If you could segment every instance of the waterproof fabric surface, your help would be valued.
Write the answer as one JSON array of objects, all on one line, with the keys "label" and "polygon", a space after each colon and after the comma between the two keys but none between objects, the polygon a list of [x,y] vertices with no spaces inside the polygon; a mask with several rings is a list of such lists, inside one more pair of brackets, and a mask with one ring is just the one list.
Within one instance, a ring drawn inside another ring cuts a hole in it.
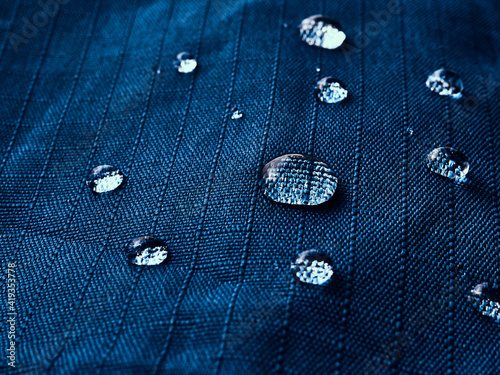
[{"label": "waterproof fabric surface", "polygon": [[[0,180],[2,296],[2,373],[105,374],[362,374],[498,374],[500,366],[500,325],[475,311],[466,300],[466,292],[481,282],[499,282],[499,249],[500,91],[499,87],[500,2],[495,0],[321,1],[190,0],[66,1],[56,9],[51,1],[12,0],[0,3],[0,114],[1,130]],[[287,153],[304,153],[320,158],[331,166],[339,182],[334,198],[323,207],[301,208],[274,203],[263,196],[257,181],[260,168],[271,159]],[[304,17],[321,13],[338,20],[348,36],[345,49],[332,51],[310,47],[299,39],[297,26]],[[294,283],[289,264],[298,252],[313,248],[326,252],[334,260],[335,280],[326,288]],[[466,182],[459,184],[430,172],[424,164],[427,153],[437,146],[452,146],[467,155],[472,166]],[[171,257],[164,265],[146,268],[126,263],[125,244],[140,235],[153,235],[167,241]],[[124,188],[105,195],[92,195],[84,181],[89,170],[105,163],[119,168],[129,177]],[[464,97],[459,101],[436,95],[425,87],[426,76],[443,66],[460,73],[465,83]],[[7,365],[8,331],[7,279],[8,263],[16,263],[15,369]],[[314,83],[326,75],[340,79],[349,91],[348,101],[327,106],[313,99]],[[195,55],[199,65],[193,74],[180,74],[172,67],[175,56],[185,50]],[[239,120],[230,119],[233,105],[245,115]]]}]

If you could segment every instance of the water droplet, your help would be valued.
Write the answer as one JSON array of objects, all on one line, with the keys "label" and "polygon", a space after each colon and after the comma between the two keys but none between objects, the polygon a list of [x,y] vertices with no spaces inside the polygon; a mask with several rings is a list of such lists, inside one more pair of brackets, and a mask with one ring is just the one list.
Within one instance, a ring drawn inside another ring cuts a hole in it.
[{"label": "water droplet", "polygon": [[109,165],[103,165],[95,168],[90,172],[87,178],[86,183],[90,188],[92,192],[97,194],[104,193],[112,191],[116,189],[122,185],[125,179],[124,175],[119,169]]},{"label": "water droplet", "polygon": [[299,27],[299,31],[301,39],[308,44],[326,49],[334,49],[339,47],[343,43],[346,38],[345,33],[341,31],[340,25],[335,21],[320,15],[315,15],[307,18],[302,21]]},{"label": "water droplet", "polygon": [[283,27],[286,28],[288,28],[288,23],[283,23]]},{"label": "water droplet", "polygon": [[406,129],[410,137],[411,136],[413,135],[413,129],[410,127],[409,127]]},{"label": "water droplet", "polygon": [[335,79],[331,77],[326,77],[318,81],[315,89],[315,93],[318,100],[325,103],[331,104],[338,103],[342,101],[347,97],[348,91],[343,87],[342,83]]},{"label": "water droplet", "polygon": [[197,61],[193,58],[195,57],[187,52],[180,52],[176,57],[176,61],[175,59],[174,64],[176,68],[179,73],[190,73],[194,71],[197,66]]},{"label": "water droplet", "polygon": [[316,69],[316,72],[320,72],[321,70],[318,66]]},{"label": "water droplet", "polygon": [[151,266],[158,265],[165,261],[168,256],[168,249],[164,241],[150,236],[141,236],[131,241],[127,246],[127,256],[130,263],[142,266],[142,265]]},{"label": "water droplet", "polygon": [[239,119],[243,117],[243,113],[239,111],[237,107],[233,107],[232,110],[232,114],[231,118],[234,119]]},{"label": "water droplet", "polygon": [[337,178],[333,176],[333,171],[327,164],[316,158],[299,154],[287,154],[274,159],[265,165],[262,171],[263,194],[268,198],[276,202],[294,205],[307,205],[311,206],[321,204],[327,201],[334,195],[337,185]]},{"label": "water droplet", "polygon": [[331,259],[327,254],[314,250],[307,250],[297,255],[296,259],[291,265],[292,272],[295,278],[302,283],[316,285],[325,285],[329,283],[333,275],[333,263]]},{"label": "water droplet", "polygon": [[487,283],[480,283],[468,293],[467,299],[472,305],[476,309],[483,315],[493,318],[497,323],[500,323],[500,291],[498,288],[494,288]]},{"label": "water droplet", "polygon": [[426,161],[427,166],[432,172],[460,182],[465,180],[465,178],[469,170],[469,164],[464,154],[459,151],[449,147],[440,147],[442,148],[437,148],[430,152]]},{"label": "water droplet", "polygon": [[448,70],[442,69],[438,69],[432,74],[428,78],[426,82],[427,87],[432,91],[442,96],[450,96],[455,99],[459,99],[462,95],[463,86],[463,82],[461,78],[454,72]]}]

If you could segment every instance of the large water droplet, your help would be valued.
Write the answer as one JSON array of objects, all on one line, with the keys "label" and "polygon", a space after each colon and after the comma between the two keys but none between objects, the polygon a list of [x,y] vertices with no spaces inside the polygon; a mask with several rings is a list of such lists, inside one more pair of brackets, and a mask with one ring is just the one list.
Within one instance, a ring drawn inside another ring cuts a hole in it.
[{"label": "large water droplet", "polygon": [[302,21],[299,27],[300,36],[303,41],[312,46],[315,46],[327,49],[334,49],[339,47],[343,43],[346,38],[345,33],[341,31],[340,25],[335,21],[320,15],[315,15],[307,18]]},{"label": "large water droplet", "polygon": [[237,107],[233,107],[232,110],[231,120],[232,119],[239,119],[243,117],[243,113],[239,111]]},{"label": "large water droplet", "polygon": [[318,100],[325,103],[332,104],[340,102],[347,97],[348,92],[339,81],[331,77],[326,77],[318,81],[315,89],[315,93]]},{"label": "large water droplet", "polygon": [[317,285],[324,285],[330,282],[333,275],[333,263],[331,259],[327,254],[314,250],[307,250],[297,255],[296,259],[291,265],[291,269],[294,276],[297,280],[303,283]]},{"label": "large water droplet", "polygon": [[187,52],[181,52],[176,56],[176,60],[174,61],[174,65],[179,73],[190,73],[194,71],[197,66],[197,62],[194,57],[194,56]]},{"label": "large water droplet", "polygon": [[432,74],[428,78],[426,82],[427,87],[432,91],[440,95],[445,96],[449,96],[455,99],[462,97],[463,84],[462,80],[457,73],[444,69],[438,69]]},{"label": "large water droplet", "polygon": [[104,193],[112,191],[116,189],[122,185],[125,179],[124,175],[119,169],[109,165],[103,165],[95,168],[90,172],[85,183],[91,188],[92,192],[97,194]]},{"label": "large water droplet", "polygon": [[482,314],[489,317],[493,318],[497,323],[500,323],[500,291],[498,288],[494,288],[487,283],[481,283],[471,290],[467,298],[474,308],[478,310]]},{"label": "large water droplet", "polygon": [[294,205],[318,205],[327,201],[334,195],[337,185],[337,178],[334,177],[332,169],[324,162],[316,158],[299,154],[287,154],[274,159],[265,165],[262,171],[263,194],[270,199],[277,202]]},{"label": "large water droplet", "polygon": [[430,152],[426,161],[427,166],[432,172],[457,181],[463,181],[469,170],[469,164],[464,154],[459,151],[449,147],[440,147],[442,148],[437,148]]},{"label": "large water droplet", "polygon": [[168,258],[168,249],[164,241],[150,236],[141,236],[131,241],[127,247],[127,256],[130,263],[137,265],[143,265],[152,266],[160,264]]}]

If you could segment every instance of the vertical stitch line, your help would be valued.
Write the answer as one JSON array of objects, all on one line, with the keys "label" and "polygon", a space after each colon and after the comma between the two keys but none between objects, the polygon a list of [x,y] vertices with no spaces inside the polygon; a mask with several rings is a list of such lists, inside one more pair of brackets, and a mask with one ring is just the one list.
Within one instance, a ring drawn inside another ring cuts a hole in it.
[{"label": "vertical stitch line", "polygon": [[9,35],[10,35],[13,29],[14,23],[17,17],[20,8],[21,0],[17,0],[9,22],[9,27],[7,30],[6,35],[2,44],[2,46],[0,50],[0,62],[2,58],[6,49],[7,43],[9,39]]},{"label": "vertical stitch line", "polygon": [[[452,374],[454,365],[453,361],[454,359],[453,353],[454,349],[454,345],[452,332],[453,326],[452,322],[454,305],[453,298],[453,289],[455,282],[455,277],[453,268],[450,267],[450,278],[448,288],[449,295],[448,297],[450,301],[449,306],[449,310],[447,316],[447,335],[446,344],[447,372]],[[449,262],[454,264],[454,254],[453,250],[455,245],[454,221],[455,223],[454,200],[454,184],[449,184],[447,202],[449,219],[448,223],[449,239],[448,237],[449,257]],[[445,105],[445,118],[447,133],[447,142],[450,146],[453,140],[452,135],[453,127],[452,122],[449,116],[450,110],[450,105],[446,100]],[[444,37],[443,38],[442,27],[438,27],[439,44],[440,50],[442,67],[445,67],[446,61]],[[435,15],[437,19],[437,25],[442,25],[440,14],[439,3],[436,1],[436,10]]]},{"label": "vertical stitch line", "polygon": [[[77,67],[69,97],[65,107],[61,114],[58,124],[60,125],[64,119],[77,86],[81,72],[83,68],[83,64],[86,58],[89,48],[91,39],[94,32],[101,3],[101,1],[96,1],[85,38],[85,41],[79,61],[80,61]],[[36,308],[36,303],[48,277],[48,272],[51,270],[52,260],[50,260],[50,264],[46,269],[41,282],[35,290],[35,296],[29,305],[26,322],[28,322],[31,318],[34,308]],[[75,198],[74,203],[70,211],[69,217],[62,230],[66,231],[75,211],[75,205],[78,199],[79,198]],[[67,232],[65,233],[56,247],[55,255],[57,254],[63,242],[65,241]],[[19,337],[20,338],[23,331],[22,326],[21,327]]]},{"label": "vertical stitch line", "polygon": [[[238,279],[238,283],[233,292],[231,296],[230,301],[228,305],[228,309],[224,323],[221,340],[219,347],[219,351],[217,355],[216,362],[214,367],[215,371],[214,370],[215,374],[219,374],[222,367],[223,357],[225,349],[225,344],[231,316],[232,315],[233,305],[235,301],[234,299],[237,293],[237,290],[242,282],[244,265],[242,256],[242,260],[240,260],[240,274]],[[239,50],[240,46],[245,15],[247,7],[246,0],[243,4],[243,8],[241,14],[240,22],[240,27],[238,31],[238,43],[237,47]],[[228,100],[228,106],[230,103]],[[236,66],[236,60],[235,63]]]},{"label": "vertical stitch line", "polygon": [[[199,249],[199,238],[201,234],[204,217],[208,203],[211,183],[217,163],[218,157],[224,139],[226,122],[225,122],[219,138],[219,142],[213,162],[211,170],[209,173],[209,180],[206,187],[202,210],[200,214],[200,220],[195,235],[195,247],[193,257],[191,261],[191,266],[184,280],[174,305],[164,345],[160,353],[160,355],[153,368],[152,374],[156,374],[160,369],[163,361],[167,354],[171,338],[174,328],[173,326],[175,322],[178,310],[189,285],[190,280],[193,274],[197,258],[197,253]],[[209,0],[206,6],[198,43],[198,54],[201,47],[201,40],[204,34],[210,8],[212,4],[212,0]],[[232,86],[230,89],[230,94],[232,91]],[[189,99],[189,107],[190,103],[191,99]]]},{"label": "vertical stitch line", "polygon": [[[360,99],[358,119],[356,126],[355,150],[353,174],[352,191],[352,218],[349,237],[349,253],[347,261],[345,297],[343,303],[342,318],[341,320],[343,329],[340,333],[337,358],[335,365],[335,374],[341,373],[341,362],[346,356],[342,354],[345,352],[345,338],[347,330],[347,322],[350,309],[350,303],[349,298],[352,292],[352,281],[353,267],[355,258],[356,244],[357,237],[356,232],[357,227],[359,174],[361,158],[362,136],[362,127],[364,119],[364,102],[365,92],[364,81],[365,77],[364,48],[360,48],[360,76],[361,80],[359,97]],[[361,0],[361,29],[362,31],[364,26],[365,1]]]},{"label": "vertical stitch line", "polygon": [[396,339],[399,340],[400,336],[404,334],[404,318],[403,320],[406,273],[406,264],[408,253],[408,229],[409,225],[408,218],[408,180],[409,168],[408,164],[409,146],[409,136],[407,130],[409,121],[408,106],[408,87],[406,69],[407,69],[406,56],[405,33],[405,5],[403,5],[400,20],[400,41],[401,67],[402,71],[401,73],[403,90],[402,101],[402,127],[403,131],[402,154],[402,185],[401,189],[402,193],[401,208],[402,232],[400,257],[399,261],[400,265],[400,269],[398,291],[398,310],[396,314]]},{"label": "vertical stitch line", "polygon": [[[103,245],[99,250],[99,254],[94,260],[87,275],[77,299],[78,306],[69,324],[69,329],[66,330],[63,336],[63,344],[51,361],[48,367],[49,371],[53,367],[64,350],[69,340],[69,336],[76,323],[76,319],[82,307],[87,288],[89,285],[94,273],[97,263],[105,250],[114,222],[117,210],[121,201],[123,190],[120,190],[117,195],[117,199],[113,207],[112,214],[103,239]],[[127,32],[119,59],[119,66],[115,77],[113,86],[108,97],[107,107],[101,124],[103,126],[109,110],[109,106],[116,86],[119,74],[122,68],[125,55],[135,22],[137,17],[138,9],[136,9],[133,16],[131,16],[130,23]],[[100,130],[100,128],[94,142],[93,149],[97,148],[98,137]]]},{"label": "vertical stitch line", "polygon": [[[484,96],[486,104],[488,128],[487,138],[488,146],[488,156],[490,188],[490,193],[492,193],[492,197],[494,213],[493,213],[496,229],[494,233],[495,246],[493,250],[500,248],[500,223],[498,191],[497,185],[495,182],[495,176],[499,176],[495,165],[494,144],[493,117],[489,95],[487,83],[485,85],[486,95]],[[498,263],[493,278],[494,287],[498,287],[500,280],[499,281],[500,273],[500,266]],[[482,75],[486,74],[478,54],[476,54],[476,58],[478,66]],[[478,39],[476,30],[474,27],[472,31],[474,38],[474,43],[477,48],[478,46]],[[471,0],[469,3],[470,14],[473,15],[475,8]],[[496,52],[496,45],[492,42],[491,47],[494,52]],[[500,257],[497,257],[497,262],[500,262]]]},{"label": "vertical stitch line", "polygon": [[[134,273],[132,282],[129,288],[124,305],[120,313],[120,317],[117,325],[118,329],[115,333],[108,348],[100,362],[96,371],[100,373],[105,363],[108,356],[112,352],[121,333],[129,307],[135,294],[135,290],[139,282],[145,267],[138,267],[138,271]],[[159,46],[155,66],[160,66],[162,56],[167,33],[169,29],[175,4],[175,1],[172,1],[169,11],[169,15],[162,36]],[[144,128],[147,114],[149,111],[149,107],[156,77],[154,74],[148,93],[148,96],[145,103],[147,103],[141,116],[142,128]],[[139,136],[136,148],[137,149],[141,137]],[[129,168],[132,168],[132,162]],[[133,158],[130,160],[134,160],[134,156]],[[192,83],[194,81],[193,77]]]},{"label": "vertical stitch line", "polygon": [[50,42],[52,38],[55,27],[56,22],[58,18],[59,12],[58,13],[51,24],[46,36],[40,57],[39,63],[31,80],[29,85],[28,90],[23,102],[20,115],[16,123],[15,128],[8,146],[4,157],[0,165],[0,175],[1,175],[12,150],[18,132],[23,120],[26,113],[27,107],[31,97],[35,84],[38,80],[40,72],[44,62]]},{"label": "vertical stitch line", "polygon": [[[292,312],[296,283],[295,279],[291,277],[288,295],[286,300],[285,311],[279,350],[278,355],[276,372],[278,373],[285,370],[285,359],[286,351],[288,347],[288,343],[287,339],[290,328],[289,327],[289,318]],[[311,128],[308,140],[307,151],[307,155],[313,155],[315,138],[317,126],[319,106],[318,100],[314,97],[313,110],[311,118]],[[296,254],[300,253],[303,249],[305,220],[307,215],[307,210],[302,210],[297,232],[297,245]],[[319,49],[317,61],[320,71],[315,73],[315,83],[319,81],[322,67],[322,49]],[[325,10],[325,0],[323,0],[321,14],[323,14]],[[308,183],[312,183],[312,179]]]},{"label": "vertical stitch line", "polygon": [[[258,182],[255,182],[253,191],[244,232],[244,240],[240,265],[240,273],[238,283],[235,288],[231,297],[226,318],[224,329],[222,336],[221,348],[219,352],[217,368],[215,373],[220,373],[222,366],[223,358],[225,347],[225,343],[232,317],[236,304],[244,279],[251,239],[255,209],[257,201],[259,186]],[[267,119],[259,151],[259,156],[255,176],[257,180],[264,160],[268,137],[271,126],[272,116],[274,111],[276,90],[279,67],[279,58],[281,50],[283,27],[282,22],[284,17],[286,6],[286,0],[282,0],[282,10],[279,21],[280,26],[276,52],[273,65],[273,71],[271,79],[270,97],[268,106]]]}]

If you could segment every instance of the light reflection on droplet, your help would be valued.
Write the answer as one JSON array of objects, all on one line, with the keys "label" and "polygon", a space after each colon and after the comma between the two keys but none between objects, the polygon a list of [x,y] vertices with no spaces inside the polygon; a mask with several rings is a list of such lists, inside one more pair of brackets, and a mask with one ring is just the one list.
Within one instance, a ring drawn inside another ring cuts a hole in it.
[{"label": "light reflection on droplet", "polygon": [[262,180],[263,194],[268,198],[276,202],[293,205],[305,205],[312,206],[321,204],[327,201],[334,195],[337,185],[337,178],[333,175],[333,171],[327,164],[320,160],[310,156],[298,154],[288,154],[276,158],[267,163],[262,170]]},{"label": "light reflection on droplet", "polygon": [[342,45],[346,37],[345,33],[341,31],[340,25],[335,21],[320,15],[315,15],[307,18],[302,21],[299,27],[300,36],[303,41],[312,46],[315,46],[326,49],[335,49]]},{"label": "light reflection on droplet", "polygon": [[333,263],[331,259],[327,254],[314,250],[307,250],[297,255],[296,259],[291,265],[291,269],[294,277],[302,283],[316,285],[325,285],[329,283],[334,273],[333,268]]},{"label": "light reflection on droplet", "polygon": [[168,249],[164,241],[150,236],[141,236],[131,241],[127,247],[127,257],[130,263],[141,266],[154,266],[162,263],[168,258]]},{"label": "light reflection on droplet", "polygon": [[483,315],[493,318],[495,322],[500,323],[500,292],[499,288],[495,288],[491,286],[487,283],[482,283],[475,286],[468,294],[467,299],[475,309]]},{"label": "light reflection on droplet", "polygon": [[240,111],[239,111],[237,107],[233,107],[231,111],[232,111],[231,119],[239,119],[243,117],[243,113]]},{"label": "light reflection on droplet", "polygon": [[125,177],[123,173],[119,169],[109,165],[102,165],[92,169],[92,170],[87,177],[86,183],[89,187],[93,193],[98,194],[109,192],[115,190],[123,184]]},{"label": "light reflection on droplet", "polygon": [[176,60],[174,61],[174,65],[179,73],[189,73],[193,72],[196,68],[197,66],[197,62],[194,57],[194,56],[190,54],[187,52],[181,52],[176,56]]},{"label": "light reflection on droplet", "polygon": [[450,147],[441,147],[435,149],[428,154],[426,162],[427,167],[433,172],[456,181],[461,182],[465,181],[466,176],[469,170],[469,164],[464,154],[457,150]]},{"label": "light reflection on droplet", "polygon": [[462,97],[462,92],[464,87],[462,80],[457,73],[444,69],[438,69],[433,73],[429,76],[426,82],[426,86],[432,91],[442,96],[449,96],[455,99],[458,99]]},{"label": "light reflection on droplet", "polygon": [[331,77],[326,77],[318,81],[316,85],[315,92],[316,98],[323,103],[332,104],[338,103],[342,101],[347,98],[348,92],[343,86],[341,82]]}]

